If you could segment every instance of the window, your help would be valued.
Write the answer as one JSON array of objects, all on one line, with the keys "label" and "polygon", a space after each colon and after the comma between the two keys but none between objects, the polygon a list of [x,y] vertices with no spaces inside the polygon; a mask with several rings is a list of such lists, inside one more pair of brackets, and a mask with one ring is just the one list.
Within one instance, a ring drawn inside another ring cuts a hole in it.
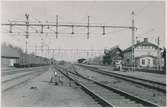
[{"label": "window", "polygon": [[142,63],[144,66],[145,62],[145,59],[142,59]]},{"label": "window", "polygon": [[129,61],[131,60],[127,59],[127,63],[129,63]]},{"label": "window", "polygon": [[148,64],[150,64],[150,59],[148,59]]},{"label": "window", "polygon": [[156,65],[156,59],[154,59],[153,62],[154,65]]}]

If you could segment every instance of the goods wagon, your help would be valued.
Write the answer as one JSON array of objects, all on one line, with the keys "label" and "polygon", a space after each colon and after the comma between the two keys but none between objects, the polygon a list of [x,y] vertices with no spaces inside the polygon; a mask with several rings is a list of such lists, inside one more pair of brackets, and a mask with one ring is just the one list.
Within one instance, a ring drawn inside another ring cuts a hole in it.
[{"label": "goods wagon", "polygon": [[48,65],[50,62],[50,60],[44,57],[42,57],[30,54],[22,54],[19,59],[17,64],[16,62],[14,65],[16,67],[32,67],[39,66]]}]

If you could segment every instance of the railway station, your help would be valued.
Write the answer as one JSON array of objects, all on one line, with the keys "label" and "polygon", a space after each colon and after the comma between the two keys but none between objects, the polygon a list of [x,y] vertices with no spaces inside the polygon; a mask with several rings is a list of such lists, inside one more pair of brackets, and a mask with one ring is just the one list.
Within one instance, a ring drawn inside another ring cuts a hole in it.
[{"label": "railway station", "polygon": [[12,1],[1,1],[2,7],[1,34],[2,36],[1,47],[1,107],[166,107],[166,62],[165,29],[165,1],[140,1],[136,2],[128,1],[82,1],[78,2],[70,1],[37,1]]}]

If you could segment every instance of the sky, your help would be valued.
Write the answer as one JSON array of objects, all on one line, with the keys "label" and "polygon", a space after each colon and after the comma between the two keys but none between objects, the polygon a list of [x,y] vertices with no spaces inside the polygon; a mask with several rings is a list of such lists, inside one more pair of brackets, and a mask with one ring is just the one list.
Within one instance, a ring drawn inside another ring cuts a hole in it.
[{"label": "sky", "polygon": [[[16,21],[25,21],[25,13],[27,13],[31,16],[29,16],[30,23],[37,23],[40,21],[43,23],[49,22],[55,25],[56,19],[57,14],[59,18],[59,24],[80,24],[87,25],[87,17],[90,16],[90,25],[101,25],[124,26],[131,26],[131,12],[134,11],[135,13],[135,27],[137,27],[137,31],[135,32],[135,36],[138,40],[142,41],[145,36],[153,43],[157,44],[156,38],[160,37],[160,45],[161,47],[165,46],[165,1],[136,1],[134,2],[124,1],[77,1],[79,2],[72,1],[12,1],[2,1],[1,6],[2,14],[1,23],[9,23],[8,20]],[[40,48],[42,41],[44,44],[44,49],[50,48],[50,49],[69,49],[100,50],[100,55],[104,49],[108,49],[114,46],[118,45],[121,49],[125,49],[131,45],[132,38],[130,29],[116,29],[114,28],[106,29],[106,35],[102,35],[102,28],[90,28],[90,38],[91,39],[87,40],[87,28],[74,28],[74,32],[77,34],[71,35],[71,28],[59,28],[59,32],[63,33],[58,35],[58,39],[55,38],[55,33],[49,34],[45,32],[52,32],[56,29],[53,27],[49,30],[45,29],[44,34],[34,33],[30,34],[28,41],[28,46],[29,52],[35,51],[35,45],[37,49]],[[25,38],[24,33],[18,33],[12,34],[6,33],[9,31],[9,27],[3,26],[1,30],[2,36],[2,42],[12,43],[10,44],[21,47],[23,49],[25,49]],[[55,55],[56,59],[64,59],[73,60],[77,58],[74,54],[67,51],[63,53],[63,50],[62,53],[58,55]],[[13,32],[25,32],[25,27],[13,27]],[[40,30],[40,28],[30,28],[30,32],[35,32],[35,30]],[[79,53],[79,57],[88,57],[89,54],[84,55]],[[53,55],[50,51],[49,57]],[[47,56],[47,52],[43,55]],[[42,36],[43,41],[40,40]],[[93,56],[98,56],[97,54]],[[36,54],[40,54],[40,52]],[[21,23],[17,22],[15,23]]]}]

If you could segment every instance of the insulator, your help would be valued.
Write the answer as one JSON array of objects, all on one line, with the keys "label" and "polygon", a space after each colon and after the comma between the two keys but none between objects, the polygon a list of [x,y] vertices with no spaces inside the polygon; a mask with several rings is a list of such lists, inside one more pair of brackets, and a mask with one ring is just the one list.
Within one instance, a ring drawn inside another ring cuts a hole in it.
[{"label": "insulator", "polygon": [[58,37],[58,32],[55,32],[56,36],[57,39]]},{"label": "insulator", "polygon": [[43,33],[43,25],[41,25],[41,33]]},{"label": "insulator", "polygon": [[74,25],[72,25],[72,33],[70,34],[74,34]]},{"label": "insulator", "polygon": [[26,39],[28,39],[28,35],[26,35]]},{"label": "insulator", "polygon": [[102,35],[103,35],[107,34],[105,32],[105,26],[103,26],[103,31]]},{"label": "insulator", "polygon": [[9,30],[10,28],[9,33],[13,33],[12,30],[12,25],[10,25],[10,26]]}]

